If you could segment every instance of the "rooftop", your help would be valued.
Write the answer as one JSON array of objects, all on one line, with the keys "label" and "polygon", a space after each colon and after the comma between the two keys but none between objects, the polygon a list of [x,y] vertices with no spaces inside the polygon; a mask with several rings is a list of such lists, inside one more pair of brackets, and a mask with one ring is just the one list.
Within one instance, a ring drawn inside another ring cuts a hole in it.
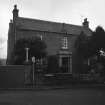
[{"label": "rooftop", "polygon": [[22,17],[17,17],[16,20],[16,25],[18,29],[25,30],[33,30],[42,31],[55,32],[59,33],[66,32],[68,34],[75,35],[79,35],[81,32],[82,31],[88,36],[90,36],[92,31],[87,27],[77,25],[62,23],[54,22],[50,21],[46,21],[37,19],[26,18]]}]

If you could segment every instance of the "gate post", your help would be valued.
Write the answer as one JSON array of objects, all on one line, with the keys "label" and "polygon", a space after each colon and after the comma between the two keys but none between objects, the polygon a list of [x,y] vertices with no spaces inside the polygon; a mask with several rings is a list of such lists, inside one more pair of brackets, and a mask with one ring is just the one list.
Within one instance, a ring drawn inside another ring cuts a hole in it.
[{"label": "gate post", "polygon": [[24,87],[29,86],[27,85],[31,85],[31,65],[27,64],[28,65],[24,65]]}]

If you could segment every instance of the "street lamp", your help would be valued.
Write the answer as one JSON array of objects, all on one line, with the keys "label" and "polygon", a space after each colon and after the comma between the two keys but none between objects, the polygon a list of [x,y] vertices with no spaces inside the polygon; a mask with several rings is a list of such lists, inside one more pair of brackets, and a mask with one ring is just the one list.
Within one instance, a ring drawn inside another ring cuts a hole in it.
[{"label": "street lamp", "polygon": [[33,76],[33,89],[34,87],[35,77],[34,79],[35,75],[34,77],[34,72],[35,66],[34,68],[35,64],[34,66],[35,62],[35,57],[33,55],[32,59],[32,63],[34,64],[32,64]]},{"label": "street lamp", "polygon": [[28,55],[29,49],[28,47],[25,48],[26,52],[26,62],[30,61],[29,60],[28,57],[29,53]]}]

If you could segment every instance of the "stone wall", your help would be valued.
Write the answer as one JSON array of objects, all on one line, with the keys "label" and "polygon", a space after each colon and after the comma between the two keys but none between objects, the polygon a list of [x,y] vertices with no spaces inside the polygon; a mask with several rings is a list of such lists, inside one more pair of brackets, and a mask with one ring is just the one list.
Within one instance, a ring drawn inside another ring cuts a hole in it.
[{"label": "stone wall", "polygon": [[29,74],[28,73],[30,72],[26,72],[31,70],[31,66],[24,65],[26,66],[22,65],[17,65],[19,66],[15,65],[9,65],[7,66],[0,66],[0,88],[24,88],[27,83],[29,83],[30,79],[29,81],[30,78],[28,78]]},{"label": "stone wall", "polygon": [[[26,30],[17,30],[17,33],[16,40],[18,40],[22,38],[23,39],[24,38],[25,39],[34,38],[35,36],[39,36],[40,38],[40,34],[42,36],[42,40],[45,41],[46,45],[47,45],[47,49],[46,49],[48,53],[48,55],[56,55],[59,50],[61,49],[62,45],[62,39],[64,38],[65,34],[59,33],[50,32],[38,31],[32,30],[34,31]],[[74,52],[73,51],[75,48],[74,43],[75,45],[75,41],[77,37],[77,35],[68,35],[70,34],[66,35],[68,40],[68,49],[70,52]]]}]

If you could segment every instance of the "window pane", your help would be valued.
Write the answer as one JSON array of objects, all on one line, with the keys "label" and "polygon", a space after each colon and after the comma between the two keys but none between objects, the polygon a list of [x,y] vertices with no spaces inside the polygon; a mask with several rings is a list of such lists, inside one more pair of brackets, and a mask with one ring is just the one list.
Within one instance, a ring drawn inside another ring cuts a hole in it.
[{"label": "window pane", "polygon": [[62,41],[62,49],[67,49],[68,47],[68,42],[67,37],[64,37]]}]

